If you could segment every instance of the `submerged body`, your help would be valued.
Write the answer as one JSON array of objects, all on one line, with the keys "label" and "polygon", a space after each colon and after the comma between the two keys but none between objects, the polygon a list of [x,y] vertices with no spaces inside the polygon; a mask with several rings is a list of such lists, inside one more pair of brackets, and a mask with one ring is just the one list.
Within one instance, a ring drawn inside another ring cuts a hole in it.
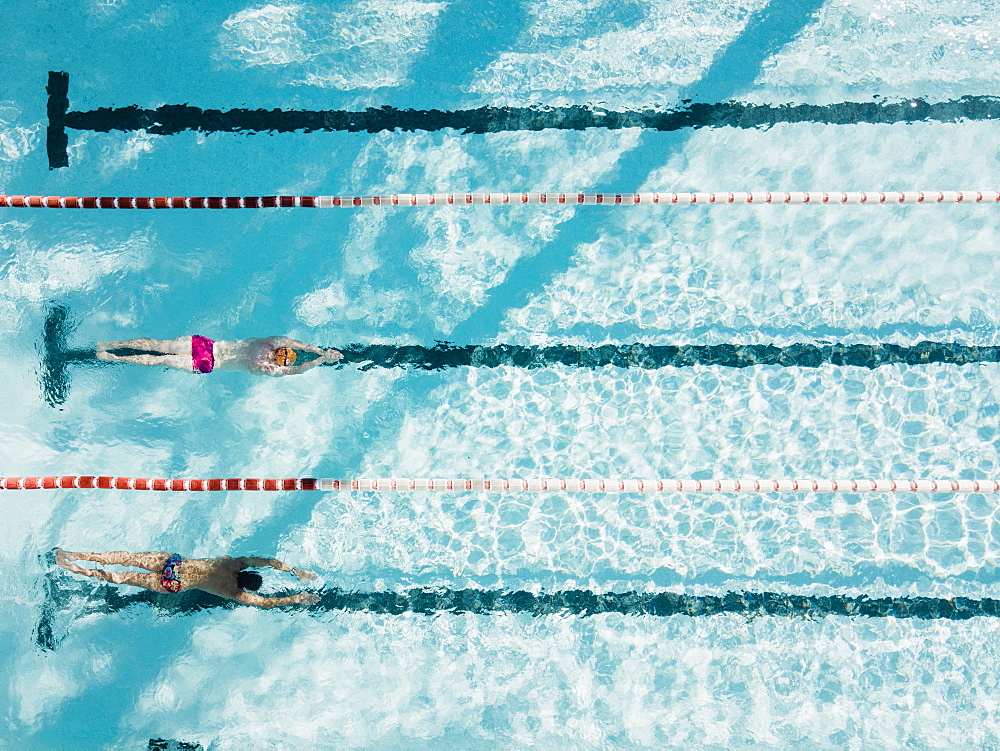
[{"label": "submerged body", "polygon": [[[315,593],[304,593],[283,597],[265,597],[243,588],[247,586],[255,590],[260,584],[260,575],[246,571],[250,568],[266,566],[296,574],[301,581],[315,579],[316,575],[311,571],[296,569],[276,559],[255,557],[185,558],[175,554],[151,552],[147,553],[110,552],[104,553],[78,553],[56,549],[56,564],[77,574],[95,577],[110,582],[144,588],[156,592],[176,592],[197,589],[245,604],[268,608],[292,604],[313,604],[319,599]],[[103,569],[89,569],[75,564],[76,560],[91,561],[103,564],[129,566],[145,570],[141,571],[110,572]]]},{"label": "submerged body", "polygon": [[[165,340],[145,338],[110,342],[99,342],[96,349],[97,358],[104,361],[122,362],[153,366],[165,366],[200,373],[207,373],[213,370],[226,370],[276,376],[300,373],[327,362],[334,362],[343,358],[342,353],[334,349],[325,350],[284,336],[217,341],[198,335]],[[297,358],[295,350],[315,353],[318,357],[300,365],[294,365]],[[111,351],[123,349],[139,350],[142,354],[118,355]]]}]

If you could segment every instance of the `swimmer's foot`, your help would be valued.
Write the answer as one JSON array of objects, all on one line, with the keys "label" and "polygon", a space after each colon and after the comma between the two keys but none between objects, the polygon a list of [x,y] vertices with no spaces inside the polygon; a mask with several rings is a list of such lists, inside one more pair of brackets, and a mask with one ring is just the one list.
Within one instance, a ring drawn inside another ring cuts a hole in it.
[{"label": "swimmer's foot", "polygon": [[54,550],[55,556],[55,563],[59,566],[71,571],[77,572],[84,571],[81,567],[72,562],[78,560],[78,554],[58,548]]}]

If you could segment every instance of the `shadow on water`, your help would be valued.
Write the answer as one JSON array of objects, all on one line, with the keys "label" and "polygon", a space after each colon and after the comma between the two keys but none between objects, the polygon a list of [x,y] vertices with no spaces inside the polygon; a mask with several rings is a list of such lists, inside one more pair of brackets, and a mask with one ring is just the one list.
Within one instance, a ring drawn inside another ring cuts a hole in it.
[{"label": "shadow on water", "polygon": [[[773,0],[751,17],[741,33],[713,62],[702,78],[681,92],[680,99],[684,102],[722,101],[734,98],[751,87],[766,60],[796,38],[823,4],[824,0]],[[500,285],[490,290],[488,299],[471,317],[457,326],[451,333],[461,339],[493,338],[500,328],[508,311],[524,307],[532,295],[538,293],[567,271],[578,248],[598,242],[607,224],[590,222],[590,213],[580,212],[560,225],[557,237],[540,253],[520,258]],[[605,177],[605,185],[643,185],[653,170],[664,164],[672,153],[683,151],[689,129],[683,137],[666,138],[659,134],[643,133],[636,147],[619,159],[615,169]]]},{"label": "shadow on water", "polygon": [[[730,614],[749,616],[806,617],[845,616],[912,618],[924,620],[965,620],[975,617],[1000,617],[1000,600],[991,599],[911,597],[900,598],[836,595],[797,595],[768,592],[729,592],[720,597],[669,592],[620,592],[598,593],[579,589],[551,592],[434,588],[413,588],[403,592],[349,592],[334,588],[322,591],[318,604],[294,608],[312,614],[361,611],[387,615],[477,614],[482,615],[521,613],[537,617],[552,615],[593,616],[603,614],[667,617],[679,615],[697,617]],[[48,651],[57,648],[75,619],[94,614],[110,614],[138,606],[149,606],[167,615],[181,616],[210,609],[232,609],[245,606],[194,589],[178,594],[125,591],[109,585],[93,585],[69,579],[63,572],[51,571],[45,575],[45,600],[35,632],[36,645]]]},{"label": "shadow on water", "polygon": [[[431,101],[442,103],[464,95],[475,75],[504,53],[512,48],[530,16],[525,9],[523,0],[456,0],[448,4],[440,16],[428,45],[406,74],[407,83],[390,94],[392,101],[400,107],[416,107]],[[390,109],[394,112],[404,112],[409,110]]]}]

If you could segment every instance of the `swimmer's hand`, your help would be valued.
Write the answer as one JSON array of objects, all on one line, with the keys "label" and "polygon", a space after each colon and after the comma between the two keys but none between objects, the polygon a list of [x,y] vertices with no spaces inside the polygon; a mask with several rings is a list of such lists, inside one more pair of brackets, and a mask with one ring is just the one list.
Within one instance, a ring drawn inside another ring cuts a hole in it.
[{"label": "swimmer's hand", "polygon": [[295,603],[309,606],[310,605],[314,605],[319,602],[320,596],[315,593],[302,593],[295,596]]},{"label": "swimmer's hand", "polygon": [[317,578],[317,574],[312,571],[301,569],[294,569],[294,568],[290,571],[298,577],[301,582],[305,582],[310,580],[314,580]]},{"label": "swimmer's hand", "polygon": [[322,356],[325,361],[331,362],[335,362],[343,359],[344,355],[340,351],[333,349],[328,349],[330,350],[325,350]]}]

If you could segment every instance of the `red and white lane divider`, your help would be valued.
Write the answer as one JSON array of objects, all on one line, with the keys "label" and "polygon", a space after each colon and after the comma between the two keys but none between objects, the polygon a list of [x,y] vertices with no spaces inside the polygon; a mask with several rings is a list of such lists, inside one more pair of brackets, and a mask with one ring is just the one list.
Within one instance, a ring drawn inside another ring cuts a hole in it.
[{"label": "red and white lane divider", "polygon": [[1000,480],[879,479],[875,480],[753,479],[732,480],[648,479],[433,479],[391,478],[369,479],[294,478],[274,479],[244,478],[184,479],[160,479],[106,476],[0,477],[0,490],[97,489],[166,491],[505,491],[525,492],[544,491],[599,492],[609,493],[628,492],[736,493],[811,492],[926,492],[949,493],[961,492],[1000,493]]},{"label": "red and white lane divider", "polygon": [[0,207],[17,208],[114,209],[157,209],[314,208],[398,206],[497,205],[523,204],[618,205],[658,204],[681,205],[746,204],[897,204],[1000,203],[1000,191],[892,191],[806,192],[754,191],[745,192],[544,193],[540,192],[505,193],[409,193],[355,196],[259,196],[237,197],[97,197],[18,195],[0,195]]}]

